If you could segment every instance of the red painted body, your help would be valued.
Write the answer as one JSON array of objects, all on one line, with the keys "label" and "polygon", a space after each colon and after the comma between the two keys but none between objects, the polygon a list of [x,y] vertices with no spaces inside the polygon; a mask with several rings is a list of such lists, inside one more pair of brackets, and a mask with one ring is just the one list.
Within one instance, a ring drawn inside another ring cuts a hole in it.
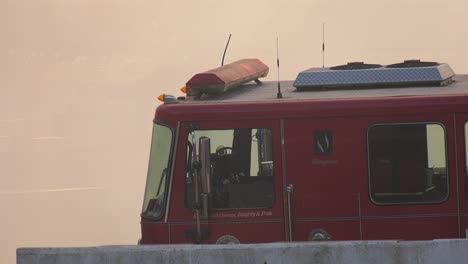
[{"label": "red painted body", "polygon": [[[157,221],[142,219],[142,244],[175,243],[194,243],[185,234],[188,229],[194,229],[195,222],[192,210],[185,207],[184,201],[185,187],[184,182],[188,132],[186,124],[195,122],[203,129],[220,129],[250,127],[269,127],[273,133],[273,145],[275,188],[275,202],[272,208],[254,209],[214,210],[209,220],[202,220],[202,229],[209,230],[210,234],[202,243],[214,243],[223,235],[233,235],[243,243],[253,243],[283,241],[287,240],[287,206],[285,188],[289,183],[295,186],[291,197],[292,241],[306,241],[311,231],[317,229],[326,230],[333,240],[355,240],[394,239],[411,240],[465,237],[465,231],[468,227],[468,198],[466,176],[465,124],[468,120],[468,94],[443,95],[373,98],[360,98],[329,100],[274,100],[266,102],[238,102],[178,104],[161,105],[156,109],[155,121],[179,130],[172,179],[170,201],[165,217]],[[413,123],[432,122],[442,124],[445,130],[448,166],[449,198],[443,202],[430,204],[380,205],[370,200],[367,131],[371,125],[385,123]],[[324,157],[314,155],[311,137],[314,130],[325,129],[333,131],[334,155]],[[281,141],[281,129],[284,130],[284,146]]]}]

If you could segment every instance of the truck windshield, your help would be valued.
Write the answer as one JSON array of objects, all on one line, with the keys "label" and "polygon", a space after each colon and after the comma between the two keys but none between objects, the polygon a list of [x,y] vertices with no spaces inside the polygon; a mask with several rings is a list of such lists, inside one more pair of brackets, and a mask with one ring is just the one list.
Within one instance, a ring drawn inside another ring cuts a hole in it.
[{"label": "truck windshield", "polygon": [[152,140],[150,158],[144,198],[142,217],[153,219],[157,219],[161,217],[163,213],[166,196],[167,177],[168,178],[172,139],[173,138],[171,129],[160,124],[155,124],[153,128]]}]

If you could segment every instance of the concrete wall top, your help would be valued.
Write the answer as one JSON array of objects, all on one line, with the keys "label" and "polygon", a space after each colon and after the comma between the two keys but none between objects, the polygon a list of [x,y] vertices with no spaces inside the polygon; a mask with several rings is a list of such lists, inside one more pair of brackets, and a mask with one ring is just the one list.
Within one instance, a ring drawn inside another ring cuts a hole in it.
[{"label": "concrete wall top", "polygon": [[389,264],[422,263],[428,264],[437,263],[463,264],[468,263],[468,240],[462,239],[452,239],[448,240],[414,241],[359,241],[337,242],[311,242],[256,244],[222,245],[175,245],[141,246],[108,246],[73,248],[17,248],[17,264],[51,264],[62,263],[73,264],[77,263],[84,264],[152,263],[201,263],[205,264],[214,263],[225,263],[229,264],[246,263],[272,264],[283,263],[324,263],[349,264],[358,263],[362,264],[369,263]]}]

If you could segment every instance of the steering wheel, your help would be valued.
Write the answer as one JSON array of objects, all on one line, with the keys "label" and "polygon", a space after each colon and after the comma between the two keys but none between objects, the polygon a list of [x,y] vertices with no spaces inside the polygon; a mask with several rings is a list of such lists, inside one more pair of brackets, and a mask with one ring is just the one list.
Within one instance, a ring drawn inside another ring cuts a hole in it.
[{"label": "steering wheel", "polygon": [[220,146],[216,148],[216,154],[220,155],[224,154],[228,154],[224,152],[226,151],[224,150],[231,150],[231,154],[232,152],[232,147],[231,147]]}]

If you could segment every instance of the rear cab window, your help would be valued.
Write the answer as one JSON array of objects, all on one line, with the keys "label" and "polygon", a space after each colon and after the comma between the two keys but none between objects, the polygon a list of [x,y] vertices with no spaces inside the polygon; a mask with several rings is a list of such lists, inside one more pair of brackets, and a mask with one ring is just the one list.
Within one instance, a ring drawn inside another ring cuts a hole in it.
[{"label": "rear cab window", "polygon": [[430,203],[440,203],[446,200],[448,196],[447,156],[446,143],[446,132],[442,124],[436,123],[398,123],[396,124],[378,124],[371,126],[368,130],[368,158],[370,199],[377,204],[407,204]]}]

